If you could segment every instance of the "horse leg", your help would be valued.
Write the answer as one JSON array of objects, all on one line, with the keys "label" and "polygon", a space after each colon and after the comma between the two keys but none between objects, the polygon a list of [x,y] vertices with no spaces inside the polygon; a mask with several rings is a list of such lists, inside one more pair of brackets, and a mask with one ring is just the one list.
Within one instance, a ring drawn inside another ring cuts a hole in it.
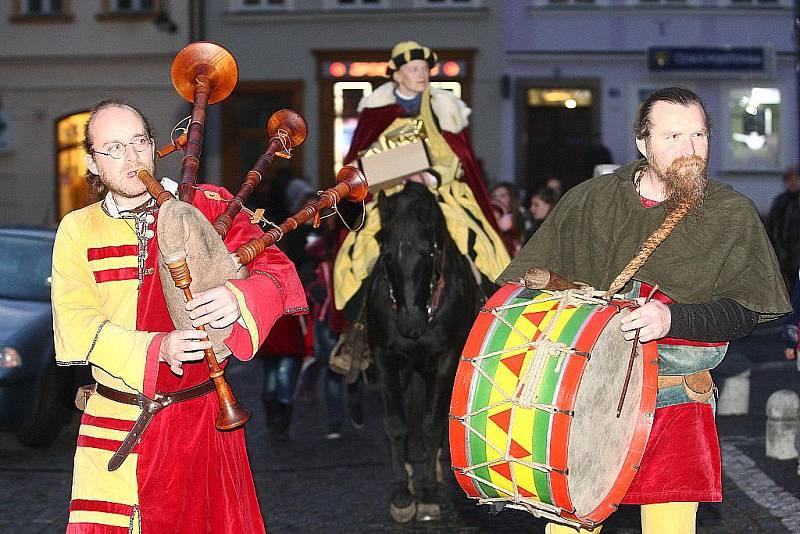
[{"label": "horse leg", "polygon": [[[441,447],[446,427],[453,381],[451,367],[447,361],[444,365],[440,364],[435,373],[431,373],[426,379],[426,412],[423,421],[423,437],[427,454],[426,465],[423,475],[422,489],[417,508],[416,518],[420,521],[437,520],[441,514],[439,502],[437,476],[437,469],[439,461],[439,451]],[[452,358],[452,354],[446,354],[441,358]]]},{"label": "horse leg", "polygon": [[403,396],[404,382],[398,362],[401,358],[396,355],[389,355],[381,360],[385,364],[380,366],[382,390],[382,396],[384,407],[384,427],[390,443],[391,463],[393,474],[393,489],[390,502],[390,513],[394,521],[401,523],[407,522],[414,518],[416,511],[416,504],[413,497],[409,474],[406,467],[404,450],[407,433],[406,419],[404,412]]}]

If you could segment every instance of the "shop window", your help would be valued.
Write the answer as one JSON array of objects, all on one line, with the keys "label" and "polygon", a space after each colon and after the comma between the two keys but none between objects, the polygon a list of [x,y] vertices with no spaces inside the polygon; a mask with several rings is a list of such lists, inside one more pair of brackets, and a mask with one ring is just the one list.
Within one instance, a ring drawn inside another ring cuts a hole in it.
[{"label": "shop window", "polygon": [[533,0],[533,5],[542,7],[547,6],[593,6],[597,5],[602,6],[608,5],[608,0]]},{"label": "shop window", "polygon": [[372,93],[373,87],[369,81],[343,81],[333,83],[334,133],[334,165],[333,169],[334,175],[344,165],[343,161],[349,149],[356,126],[358,117],[357,106],[361,99]]},{"label": "shop window", "polygon": [[113,0],[111,3],[111,11],[115,13],[120,13],[125,14],[129,13],[152,12],[155,7],[155,0]]},{"label": "shop window", "polygon": [[271,10],[283,10],[293,6],[293,0],[231,0],[229,5],[231,11],[248,11]]},{"label": "shop window", "polygon": [[61,220],[67,213],[85,206],[92,202],[85,179],[87,170],[83,146],[84,132],[84,126],[89,117],[89,111],[72,114],[56,121],[57,170],[58,219]]},{"label": "shop window", "polygon": [[481,7],[483,3],[482,0],[415,0],[414,5],[419,8],[474,8]]},{"label": "shop window", "polygon": [[733,7],[777,7],[775,6],[784,7],[792,7],[792,0],[723,0],[724,4]]},{"label": "shop window", "polygon": [[701,5],[702,1],[700,0],[627,0],[627,4],[630,5],[645,7],[656,6],[674,6],[676,7],[693,6]]},{"label": "shop window", "polygon": [[753,87],[754,88],[731,89],[729,98],[730,136],[727,141],[727,170],[738,171],[773,171],[780,169],[780,108],[781,100],[780,89]]},{"label": "shop window", "polygon": [[325,0],[325,7],[328,9],[368,9],[388,7],[389,0]]},{"label": "shop window", "polygon": [[63,15],[65,10],[64,1],[62,0],[24,0],[20,6],[20,14],[30,16]]},{"label": "shop window", "polygon": [[71,0],[18,0],[11,3],[11,16],[9,20],[14,23],[50,23],[71,22],[74,18],[71,12]]}]

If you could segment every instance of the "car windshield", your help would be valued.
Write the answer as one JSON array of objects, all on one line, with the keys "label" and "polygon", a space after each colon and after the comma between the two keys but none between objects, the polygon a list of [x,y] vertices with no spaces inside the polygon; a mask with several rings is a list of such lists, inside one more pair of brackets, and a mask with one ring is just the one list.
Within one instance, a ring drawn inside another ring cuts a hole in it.
[{"label": "car windshield", "polygon": [[0,254],[3,258],[0,262],[0,298],[27,300],[48,301],[50,297],[50,284],[53,240],[47,238],[4,234],[0,233]]}]

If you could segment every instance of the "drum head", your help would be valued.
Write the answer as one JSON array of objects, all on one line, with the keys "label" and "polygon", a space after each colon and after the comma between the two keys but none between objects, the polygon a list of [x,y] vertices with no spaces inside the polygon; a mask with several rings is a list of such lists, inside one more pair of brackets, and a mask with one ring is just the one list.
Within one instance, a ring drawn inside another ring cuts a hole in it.
[{"label": "drum head", "polygon": [[578,517],[587,517],[605,501],[610,489],[614,487],[624,468],[638,422],[642,397],[643,361],[641,347],[637,347],[637,352],[623,408],[619,418],[615,415],[624,384],[632,343],[625,340],[620,329],[620,319],[629,312],[625,310],[612,318],[597,339],[585,368],[576,399],[568,446],[569,492]]}]

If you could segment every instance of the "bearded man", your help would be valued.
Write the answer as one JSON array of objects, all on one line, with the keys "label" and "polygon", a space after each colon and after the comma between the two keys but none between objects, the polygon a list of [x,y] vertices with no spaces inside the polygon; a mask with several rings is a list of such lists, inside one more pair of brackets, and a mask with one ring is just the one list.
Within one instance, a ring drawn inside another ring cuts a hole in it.
[{"label": "bearded man", "polygon": [[[720,452],[709,385],[698,396],[691,390],[692,377],[703,377],[724,358],[728,341],[747,336],[759,322],[769,321],[791,311],[774,252],[752,202],[724,184],[707,178],[709,123],[704,105],[693,91],[671,86],[652,93],[642,105],[635,127],[635,144],[645,157],[607,174],[588,180],[568,192],[497,282],[519,280],[531,266],[546,267],[570,279],[607,289],[646,239],[677,206],[690,204],[690,210],[625,287],[623,297],[631,299],[647,296],[656,283],[660,288],[653,299],[621,320],[626,339],[632,339],[639,328],[641,342],[656,341],[659,355],[659,388],[652,430],[639,470],[622,503],[641,504],[642,532],[694,533],[698,502],[718,502],[722,500]],[[572,528],[549,524],[546,532],[575,533]]]},{"label": "bearded man", "polygon": [[[205,333],[194,329],[176,330],[167,310],[157,265],[159,208],[136,175],[141,168],[153,173],[154,142],[151,129],[143,114],[125,102],[116,99],[101,101],[92,109],[84,132],[89,185],[103,200],[66,215],[58,228],[53,255],[52,296],[56,358],[58,365],[90,365],[97,384],[86,405],[78,435],[67,533],[130,532],[134,533],[265,532],[246,451],[243,428],[221,433],[214,428],[219,405],[202,352],[212,346]],[[224,343],[233,355],[242,360],[251,359],[278,317],[308,310],[294,265],[275,247],[269,247],[264,254],[249,264],[250,277],[197,293],[185,306],[193,327],[233,328]],[[222,188],[205,184],[194,197],[193,205],[211,221],[222,213],[232,195]],[[264,233],[241,212],[225,238],[229,251]],[[161,183],[174,194],[178,184],[166,178]]]}]

